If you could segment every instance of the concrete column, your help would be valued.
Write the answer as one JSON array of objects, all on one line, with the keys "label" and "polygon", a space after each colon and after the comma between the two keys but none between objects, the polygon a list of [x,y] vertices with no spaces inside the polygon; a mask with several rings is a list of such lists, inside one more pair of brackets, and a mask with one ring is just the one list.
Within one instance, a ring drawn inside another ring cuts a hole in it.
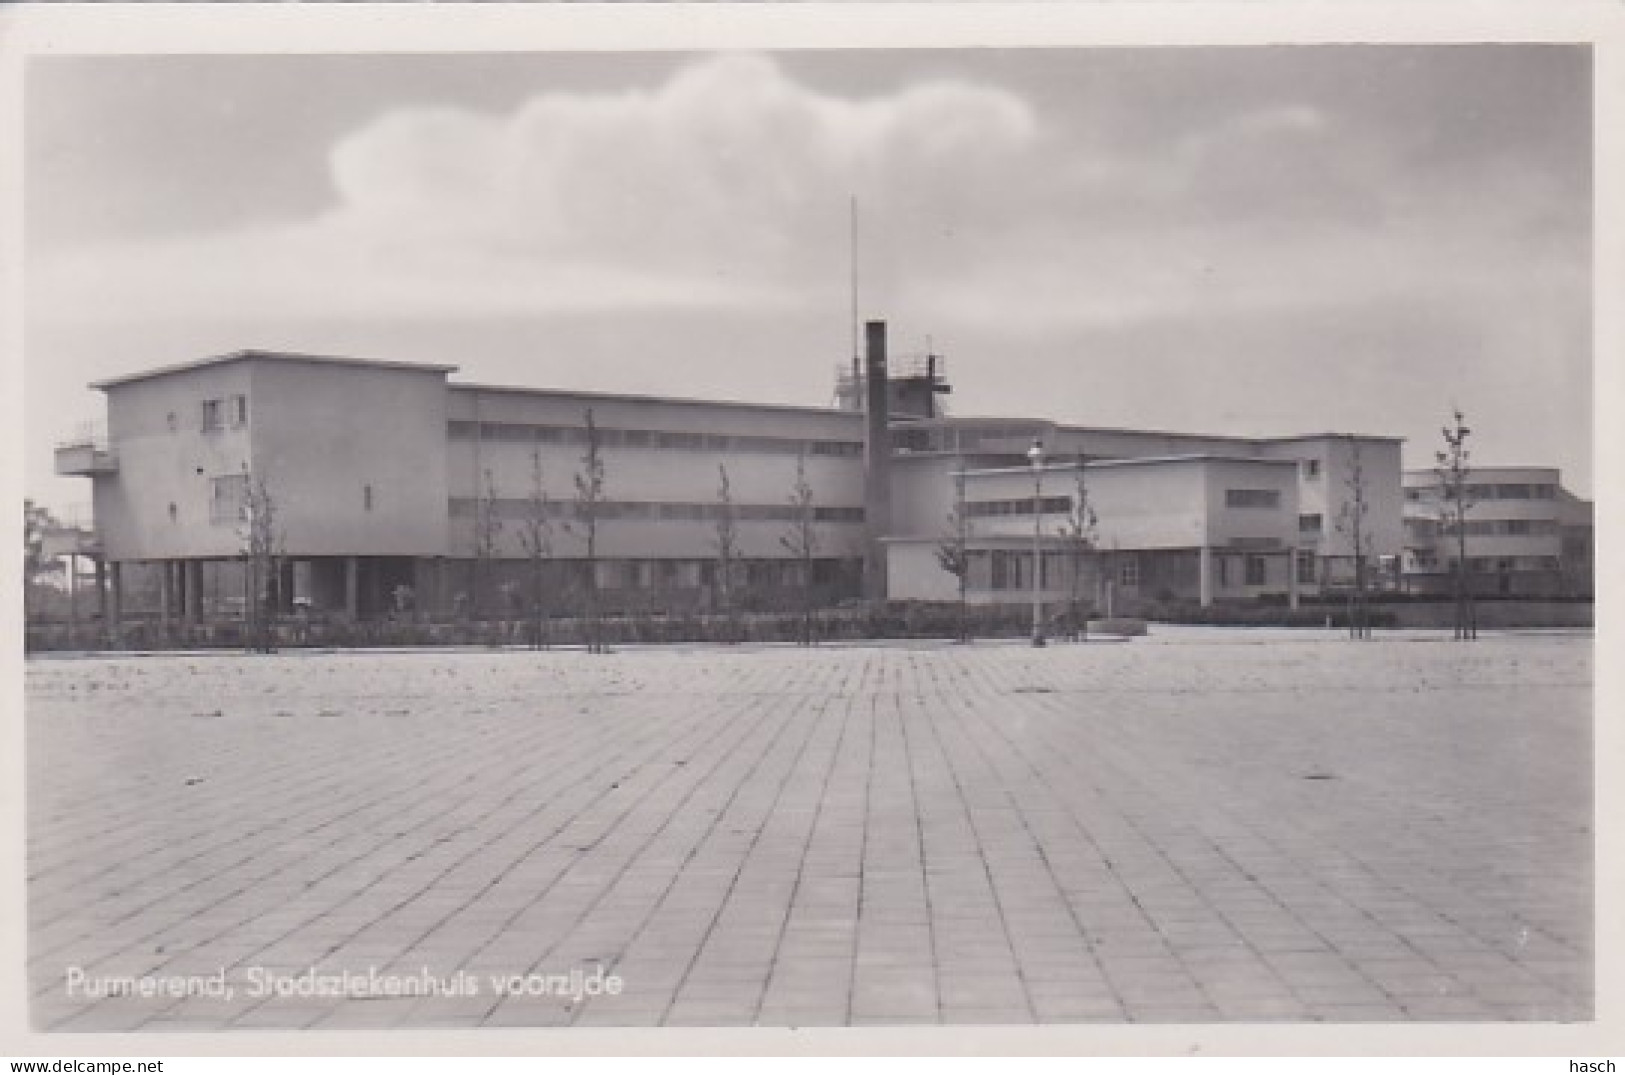
[{"label": "concrete column", "polygon": [[1211,606],[1214,598],[1213,589],[1213,559],[1211,547],[1204,545],[1199,548],[1199,563],[1198,567],[1199,581],[1199,600],[1200,606],[1205,608]]},{"label": "concrete column", "polygon": [[1286,551],[1289,604],[1290,609],[1297,609],[1300,603],[1299,594],[1297,563],[1297,550],[1290,548]]},{"label": "concrete column", "polygon": [[203,619],[203,562],[199,560],[189,560],[182,563],[184,574],[184,587],[186,618],[195,623]]},{"label": "concrete column", "polygon": [[69,632],[70,646],[76,642],[78,613],[77,609],[78,599],[77,587],[78,565],[78,558],[76,554],[70,553],[67,558],[67,572],[69,607]]},{"label": "concrete column", "polygon": [[173,561],[163,560],[159,562],[160,588],[160,621],[165,630],[169,627],[175,605],[175,596],[174,592],[175,578],[173,570]]},{"label": "concrete column", "polygon": [[359,620],[359,575],[360,563],[358,557],[352,556],[344,558],[345,597],[346,614],[352,620]]},{"label": "concrete column", "polygon": [[425,615],[436,611],[439,606],[439,592],[438,579],[440,560],[420,557],[414,560],[414,570],[413,585],[415,602],[414,615]]},{"label": "concrete column", "polygon": [[99,556],[94,560],[97,597],[97,609],[99,617],[105,628],[109,622],[109,609],[107,588],[108,582],[107,564],[103,558]]},{"label": "concrete column", "polygon": [[116,561],[107,565],[108,585],[108,609],[106,621],[110,640],[116,642],[120,635],[122,607],[122,565]]}]

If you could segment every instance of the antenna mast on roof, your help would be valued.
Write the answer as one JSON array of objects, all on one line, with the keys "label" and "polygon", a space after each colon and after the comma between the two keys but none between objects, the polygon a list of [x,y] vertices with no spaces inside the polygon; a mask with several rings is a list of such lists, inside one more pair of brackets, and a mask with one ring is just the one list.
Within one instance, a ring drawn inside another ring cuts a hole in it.
[{"label": "antenna mast on roof", "polygon": [[850,245],[849,250],[850,268],[851,308],[851,358],[854,377],[858,376],[861,370],[859,297],[858,284],[858,214],[857,199],[854,193],[850,199]]},{"label": "antenna mast on roof", "polygon": [[859,251],[858,208],[856,194],[849,195],[849,256],[851,339],[849,366],[844,370],[837,364],[835,404],[839,409],[857,412],[865,411],[866,387],[862,327],[859,299]]}]

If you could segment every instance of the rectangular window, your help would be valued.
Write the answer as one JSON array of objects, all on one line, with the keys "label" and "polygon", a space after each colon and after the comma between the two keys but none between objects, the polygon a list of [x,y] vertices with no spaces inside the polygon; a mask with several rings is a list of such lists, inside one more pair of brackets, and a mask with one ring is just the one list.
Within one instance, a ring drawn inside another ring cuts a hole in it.
[{"label": "rectangular window", "polygon": [[1001,549],[991,553],[991,588],[995,590],[1003,590],[1012,588],[1009,554]]},{"label": "rectangular window", "polygon": [[1301,550],[1296,553],[1297,580],[1299,584],[1313,585],[1316,580],[1316,556],[1313,551]]},{"label": "rectangular window", "polygon": [[1068,554],[1060,551],[1045,551],[1042,555],[1042,586],[1046,588],[1053,588],[1060,587],[1067,578],[1067,566]]},{"label": "rectangular window", "polygon": [[363,494],[364,510],[369,511],[373,510],[374,503],[373,488],[371,484],[365,484],[363,490]]},{"label": "rectangular window", "polygon": [[1261,586],[1266,584],[1267,578],[1266,558],[1258,555],[1246,556],[1245,567],[1246,584],[1250,586]]},{"label": "rectangular window", "polygon": [[206,433],[220,431],[224,426],[223,399],[209,399],[202,402],[202,431]]},{"label": "rectangular window", "polygon": [[1302,459],[1303,473],[1304,477],[1309,480],[1316,480],[1320,477],[1321,467],[1320,459]]},{"label": "rectangular window", "polygon": [[1228,571],[1229,558],[1224,556],[1216,556],[1218,572],[1218,586],[1225,587],[1229,585],[1229,569]]},{"label": "rectangular window", "polygon": [[[1033,515],[1034,501],[1031,496],[1018,499],[970,502],[966,504],[965,513],[967,518],[980,518],[1000,516],[1029,516]],[[1072,511],[1073,502],[1070,496],[1052,496],[1040,498],[1039,509],[1042,514],[1067,514]]]},{"label": "rectangular window", "polygon": [[1320,513],[1300,514],[1299,521],[1300,534],[1312,534],[1317,535],[1322,532],[1323,518]]},{"label": "rectangular window", "polygon": [[1280,491],[1273,489],[1226,489],[1226,506],[1230,508],[1259,509],[1271,509],[1278,508],[1280,503]]},{"label": "rectangular window", "polygon": [[241,474],[211,478],[211,492],[210,515],[213,524],[234,524],[241,520],[242,511],[247,499],[248,476]]},{"label": "rectangular window", "polygon": [[1118,569],[1118,581],[1121,586],[1132,588],[1138,587],[1140,580],[1139,564],[1137,560],[1132,554],[1122,559]]},{"label": "rectangular window", "polygon": [[248,403],[246,395],[238,394],[231,397],[231,422],[234,427],[240,428],[246,425],[248,420]]}]

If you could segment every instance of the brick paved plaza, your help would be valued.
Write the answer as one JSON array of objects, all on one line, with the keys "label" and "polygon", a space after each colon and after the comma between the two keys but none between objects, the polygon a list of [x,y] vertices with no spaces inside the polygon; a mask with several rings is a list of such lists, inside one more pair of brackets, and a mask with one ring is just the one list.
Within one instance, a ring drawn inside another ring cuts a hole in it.
[{"label": "brick paved plaza", "polygon": [[[600,658],[559,652],[201,654],[29,662],[27,681],[30,968],[34,1025],[47,1030],[1070,1022],[1585,1020],[1592,1016],[1591,639],[1583,637],[1385,637],[1361,644],[1326,635],[1164,629],[1151,638],[1034,649],[1011,643],[799,649],[627,651]],[[252,980],[293,985],[316,973],[474,980],[477,992],[434,996],[253,996]],[[624,983],[619,995],[566,998],[499,994],[490,980],[601,968]],[[87,982],[118,978],[164,982],[194,995],[86,997]],[[229,999],[186,987],[224,969]]]}]

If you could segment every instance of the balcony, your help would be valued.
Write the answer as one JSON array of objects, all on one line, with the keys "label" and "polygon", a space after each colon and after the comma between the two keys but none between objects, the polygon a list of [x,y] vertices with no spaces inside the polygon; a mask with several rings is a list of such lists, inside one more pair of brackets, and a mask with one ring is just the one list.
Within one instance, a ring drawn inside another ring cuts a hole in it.
[{"label": "balcony", "polygon": [[93,440],[75,440],[59,444],[55,450],[55,471],[58,475],[71,476],[88,476],[109,475],[117,472],[117,459],[104,443]]},{"label": "balcony", "polygon": [[93,528],[69,525],[47,528],[42,535],[42,553],[48,560],[66,556],[82,556],[94,559],[102,555],[101,537]]}]

